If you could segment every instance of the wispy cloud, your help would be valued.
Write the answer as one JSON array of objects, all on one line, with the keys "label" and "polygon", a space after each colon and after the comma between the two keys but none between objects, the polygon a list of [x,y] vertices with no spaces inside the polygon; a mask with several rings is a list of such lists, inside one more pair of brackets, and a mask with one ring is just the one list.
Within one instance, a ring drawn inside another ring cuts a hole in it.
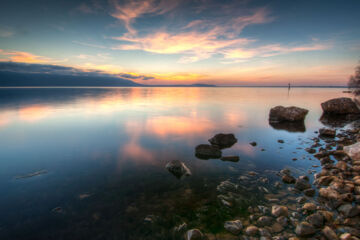
[{"label": "wispy cloud", "polygon": [[138,0],[126,1],[121,3],[117,0],[111,0],[110,3],[112,4],[113,10],[110,15],[123,22],[125,26],[129,33],[134,34],[137,32],[132,26],[132,24],[136,18],[140,17],[145,14],[149,14],[160,15],[168,12],[174,9],[177,5],[179,1],[171,0]]}]

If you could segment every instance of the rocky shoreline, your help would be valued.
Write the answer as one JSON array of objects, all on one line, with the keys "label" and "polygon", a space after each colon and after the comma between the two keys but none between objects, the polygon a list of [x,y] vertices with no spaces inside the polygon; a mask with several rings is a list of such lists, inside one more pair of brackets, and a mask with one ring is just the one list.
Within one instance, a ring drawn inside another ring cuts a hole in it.
[{"label": "rocky shoreline", "polygon": [[[267,200],[263,205],[252,206],[248,208],[249,216],[241,217],[224,222],[224,230],[229,233],[213,234],[204,233],[198,228],[188,229],[185,222],[174,229],[176,233],[182,235],[187,240],[221,239],[225,240],[246,239],[258,239],[262,240],[273,239],[287,239],[291,240],[304,239],[328,239],[355,240],[360,238],[360,126],[353,124],[348,128],[322,128],[315,132],[318,136],[313,138],[311,143],[304,150],[319,161],[319,165],[313,166],[323,168],[315,174],[310,170],[307,175],[296,176],[290,169],[284,169],[276,173],[278,180],[272,181],[256,172],[250,172],[239,177],[236,182],[228,180],[222,182],[217,186],[218,198],[222,205],[230,210],[236,207],[236,203],[243,200],[240,193],[246,192],[247,187],[256,182],[262,184],[259,188]],[[342,119],[359,119],[360,110],[350,98],[339,98],[330,100],[321,104],[324,112],[323,116],[332,117],[341,115]],[[269,123],[289,122],[302,125],[308,111],[303,108],[278,106],[270,110]],[[222,134],[209,140],[211,145],[200,144],[196,149],[196,155],[207,159],[221,157],[221,148],[230,146],[236,142],[236,137]],[[251,146],[256,146],[256,142],[251,142]]]}]

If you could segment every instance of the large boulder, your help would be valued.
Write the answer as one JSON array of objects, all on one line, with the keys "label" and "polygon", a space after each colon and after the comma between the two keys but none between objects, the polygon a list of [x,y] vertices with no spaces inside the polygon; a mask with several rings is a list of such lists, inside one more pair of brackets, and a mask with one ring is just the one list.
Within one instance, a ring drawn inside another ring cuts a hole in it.
[{"label": "large boulder", "polygon": [[273,108],[271,108],[269,116],[269,121],[270,123],[287,122],[285,121],[291,122],[304,121],[305,118],[309,110],[293,106],[289,107],[277,106]]},{"label": "large boulder", "polygon": [[234,135],[235,134],[228,134],[221,133],[217,134],[213,137],[208,140],[211,144],[217,146],[222,149],[222,148],[226,148],[230,147],[236,143],[237,141],[237,140]]},{"label": "large boulder", "polygon": [[323,103],[321,103],[321,106],[324,112],[324,113],[331,114],[360,114],[360,111],[355,102],[350,98],[336,98],[327,101]]},{"label": "large boulder", "polygon": [[195,149],[195,156],[201,159],[216,159],[221,158],[222,154],[222,153],[218,146],[211,145],[207,144],[199,144]]},{"label": "large boulder", "polygon": [[189,169],[184,163],[178,160],[173,160],[166,164],[165,168],[175,176],[175,177],[180,178],[184,176],[188,176],[192,174],[191,173]]}]

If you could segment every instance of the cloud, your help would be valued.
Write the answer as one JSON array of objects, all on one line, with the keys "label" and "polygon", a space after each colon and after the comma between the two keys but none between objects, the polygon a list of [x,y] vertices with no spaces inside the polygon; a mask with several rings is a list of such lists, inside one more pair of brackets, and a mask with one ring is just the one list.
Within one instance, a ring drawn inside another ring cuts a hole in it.
[{"label": "cloud", "polygon": [[316,42],[312,42],[312,43],[304,45],[294,46],[283,46],[279,44],[273,44],[262,46],[255,48],[240,48],[228,49],[221,52],[224,56],[225,60],[234,60],[236,63],[240,60],[244,60],[249,59],[255,57],[269,57],[284,54],[296,52],[317,51],[324,50],[330,48],[332,44],[325,43],[321,44]]},{"label": "cloud", "polygon": [[[128,24],[127,28],[129,31],[121,36],[111,38],[122,42],[111,49],[124,50],[142,50],[148,52],[162,54],[183,54],[179,61],[181,63],[190,63],[209,58],[215,54],[225,49],[230,48],[239,47],[254,41],[255,40],[239,37],[239,35],[244,28],[249,25],[264,23],[271,21],[266,8],[260,8],[250,11],[246,11],[246,14],[242,12],[238,15],[224,15],[213,17],[213,13],[201,17],[204,19],[197,19],[186,22],[180,27],[175,30],[167,30],[166,27],[149,34],[140,34]],[[141,7],[136,5],[132,5],[136,12],[130,17],[126,15],[129,18],[123,17],[125,22],[130,23],[136,18],[148,11],[162,13],[170,10],[169,8],[157,7],[151,5],[152,1],[144,1],[145,6]]]},{"label": "cloud", "polygon": [[0,53],[0,55],[3,55],[7,61],[19,62],[32,63],[48,63],[53,61],[55,61],[51,59],[46,57],[35,55],[27,52],[19,51],[9,51],[1,50]]},{"label": "cloud", "polygon": [[[111,65],[95,65],[88,63],[81,67],[77,68],[66,66],[46,64],[16,63],[18,62],[0,62],[0,71],[5,71],[21,73],[51,74],[61,75],[84,76],[114,77],[130,80],[149,80],[155,78],[152,76],[144,75],[133,73],[125,72],[121,72],[119,68],[115,66]],[[1,54],[2,49],[0,53]]]},{"label": "cloud", "polygon": [[136,18],[140,17],[145,14],[149,14],[160,15],[168,12],[174,9],[177,5],[179,1],[171,0],[138,0],[126,1],[121,3],[117,0],[111,0],[110,2],[114,10],[111,12],[111,16],[117,19],[122,21],[125,25],[125,26],[129,33],[134,34],[137,32],[131,25]]}]

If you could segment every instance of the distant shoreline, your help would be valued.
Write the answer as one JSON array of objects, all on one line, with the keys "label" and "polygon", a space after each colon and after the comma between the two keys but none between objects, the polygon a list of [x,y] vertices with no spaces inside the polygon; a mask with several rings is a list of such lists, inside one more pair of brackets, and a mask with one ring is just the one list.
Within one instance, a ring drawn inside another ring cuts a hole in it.
[{"label": "distant shoreline", "polygon": [[[182,85],[144,85],[140,86],[0,86],[0,89],[13,88],[152,88],[156,87],[167,88],[288,88],[288,86],[216,86],[218,85],[210,86],[202,86]],[[345,86],[293,86],[290,88],[343,88],[347,89],[349,87]]]}]

